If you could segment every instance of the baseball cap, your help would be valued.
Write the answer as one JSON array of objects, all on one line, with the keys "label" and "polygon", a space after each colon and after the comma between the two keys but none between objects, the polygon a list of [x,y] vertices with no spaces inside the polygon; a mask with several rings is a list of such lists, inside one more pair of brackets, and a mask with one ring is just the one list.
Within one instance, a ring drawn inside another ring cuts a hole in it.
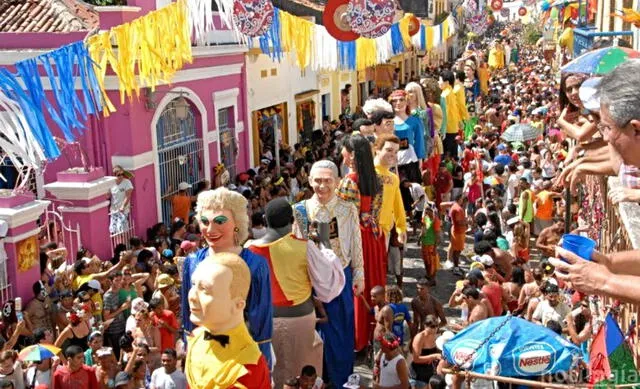
[{"label": "baseball cap", "polygon": [[170,249],[164,249],[162,252],[162,256],[168,258],[173,258],[174,254],[172,250]]},{"label": "baseball cap", "polygon": [[479,262],[482,264],[486,267],[490,267],[494,265],[494,262],[491,256],[485,254],[481,256],[480,255]]},{"label": "baseball cap", "polygon": [[590,111],[595,112],[599,112],[600,108],[600,102],[599,89],[602,77],[596,77],[594,78],[590,78],[583,82],[579,89],[579,97],[583,104],[584,108]]},{"label": "baseball cap", "polygon": [[361,378],[359,374],[355,373],[356,374],[352,374],[348,377],[348,381],[342,386],[345,388],[354,389],[358,389],[360,388],[360,384]]},{"label": "baseball cap", "polygon": [[183,250],[189,250],[192,248],[196,247],[196,243],[193,242],[189,240],[185,240],[180,244],[180,248]]},{"label": "baseball cap", "polygon": [[499,144],[497,147],[498,150],[501,151],[506,150],[507,146],[504,144]]},{"label": "baseball cap", "polygon": [[138,297],[133,300],[131,306],[131,314],[135,316],[139,311],[143,310],[148,308],[148,304],[143,300],[143,298]]},{"label": "baseball cap", "polygon": [[159,275],[158,276],[156,280],[157,284],[157,288],[161,289],[162,288],[166,287],[171,286],[175,283],[172,277],[167,274],[164,273]]},{"label": "baseball cap", "polygon": [[96,356],[99,358],[106,356],[112,355],[113,353],[113,351],[111,347],[102,347],[96,351]]},{"label": "baseball cap", "polygon": [[99,292],[102,292],[102,290],[100,282],[94,279],[87,281],[87,283],[88,287],[95,290]]},{"label": "baseball cap", "polygon": [[126,385],[131,381],[131,377],[128,373],[124,372],[120,371],[122,372],[118,372],[115,378],[114,383],[114,387],[116,387]]},{"label": "baseball cap", "polygon": [[193,186],[185,182],[180,182],[178,185],[178,190],[182,191],[185,190],[186,190],[192,187]]}]

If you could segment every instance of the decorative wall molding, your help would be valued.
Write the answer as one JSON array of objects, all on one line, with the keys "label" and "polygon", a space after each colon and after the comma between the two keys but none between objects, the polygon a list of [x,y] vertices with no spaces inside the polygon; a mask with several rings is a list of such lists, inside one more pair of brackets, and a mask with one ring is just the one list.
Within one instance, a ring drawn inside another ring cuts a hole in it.
[{"label": "decorative wall molding", "polygon": [[131,156],[120,156],[116,155],[111,157],[112,162],[112,166],[120,165],[127,170],[136,170],[152,164],[153,164],[153,151],[149,151],[143,153]]},{"label": "decorative wall molding", "polygon": [[94,181],[82,183],[68,182],[55,182],[44,185],[44,188],[51,193],[58,199],[65,200],[90,200],[100,196],[106,195],[115,184],[116,177],[106,176]]},{"label": "decorative wall molding", "polygon": [[109,206],[110,202],[107,200],[93,205],[88,207],[66,206],[59,206],[58,209],[61,213],[91,213],[102,208]]},{"label": "decorative wall molding", "polygon": [[0,218],[8,223],[9,228],[15,228],[35,220],[44,212],[51,202],[44,200],[36,200],[11,208],[0,208]]}]

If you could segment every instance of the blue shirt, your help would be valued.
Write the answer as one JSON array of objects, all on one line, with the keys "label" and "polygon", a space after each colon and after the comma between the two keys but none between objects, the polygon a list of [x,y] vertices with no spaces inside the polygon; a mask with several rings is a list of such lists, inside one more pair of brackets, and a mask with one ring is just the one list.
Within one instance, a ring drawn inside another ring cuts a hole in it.
[{"label": "blue shirt", "polygon": [[406,305],[401,303],[399,304],[389,304],[393,311],[394,315],[394,320],[392,326],[392,331],[400,340],[400,342],[403,342],[404,336],[404,321],[411,322],[411,316],[409,311]]},{"label": "blue shirt", "polygon": [[[270,367],[272,366],[271,351],[270,347],[273,330],[273,311],[269,268],[266,259],[245,248],[241,251],[240,256],[247,264],[251,273],[251,281],[249,293],[246,302],[245,319],[248,323],[248,329],[253,338],[258,344]],[[190,319],[190,311],[188,299],[188,295],[191,284],[191,278],[197,267],[208,256],[208,248],[204,248],[186,257],[184,263],[181,296],[183,324],[183,328],[188,331],[193,331],[194,326]]]},{"label": "blue shirt", "polygon": [[401,139],[408,139],[408,143],[413,146],[415,152],[418,159],[425,159],[425,143],[424,145],[425,131],[423,121],[413,116],[409,116],[404,123],[400,124],[395,123],[395,135]]},{"label": "blue shirt", "polygon": [[500,154],[494,158],[494,162],[497,163],[507,166],[512,162],[512,157],[507,154]]}]

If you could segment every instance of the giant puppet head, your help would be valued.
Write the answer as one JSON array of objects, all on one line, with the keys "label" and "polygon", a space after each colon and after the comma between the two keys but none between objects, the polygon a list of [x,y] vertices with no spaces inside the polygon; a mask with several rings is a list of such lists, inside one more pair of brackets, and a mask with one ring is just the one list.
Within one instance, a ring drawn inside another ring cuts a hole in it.
[{"label": "giant puppet head", "polygon": [[320,203],[325,204],[332,200],[335,195],[335,190],[337,186],[339,178],[338,168],[332,161],[326,160],[321,160],[314,163],[310,171],[309,180],[311,186]]},{"label": "giant puppet head", "polygon": [[198,195],[196,211],[201,231],[210,248],[217,252],[223,252],[241,245],[247,239],[248,235],[249,218],[247,212],[247,199],[239,193],[221,187],[216,189],[202,192]]},{"label": "giant puppet head", "polygon": [[192,286],[189,292],[188,298],[191,314],[190,319],[196,325],[204,327],[214,334],[226,331],[239,325],[244,322],[244,310],[250,285],[251,276],[250,271],[243,259],[233,253],[218,253],[208,257],[198,265],[198,271],[192,275]]}]

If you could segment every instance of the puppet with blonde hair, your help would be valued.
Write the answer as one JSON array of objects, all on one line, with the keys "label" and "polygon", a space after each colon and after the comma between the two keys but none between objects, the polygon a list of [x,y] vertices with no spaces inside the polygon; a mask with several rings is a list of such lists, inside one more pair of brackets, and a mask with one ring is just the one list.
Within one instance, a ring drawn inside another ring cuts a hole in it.
[{"label": "puppet with blonde hair", "polygon": [[271,389],[271,381],[268,365],[257,344],[250,334],[244,321],[244,312],[247,305],[246,301],[251,287],[251,271],[243,259],[232,253],[218,253],[208,257],[199,264],[198,271],[192,278],[193,286],[188,291],[188,301],[190,309],[190,318],[198,327],[189,340],[185,369],[185,373],[190,387],[196,389],[251,388],[260,389]]},{"label": "puppet with blonde hair", "polygon": [[433,110],[427,105],[422,88],[417,82],[411,82],[406,85],[405,90],[407,94],[407,102],[411,115],[416,117],[422,121],[424,125],[424,131],[425,153],[426,157],[430,157],[433,151],[434,127]]},{"label": "puppet with blonde hair", "polygon": [[190,309],[188,297],[192,279],[196,273],[200,271],[200,264],[207,259],[219,253],[229,253],[237,255],[244,260],[251,273],[251,285],[250,292],[246,299],[246,305],[245,309],[251,335],[258,344],[269,365],[272,366],[271,340],[273,329],[273,309],[271,303],[271,286],[269,268],[265,258],[241,246],[247,240],[249,228],[249,221],[246,198],[237,192],[222,187],[214,190],[204,191],[200,193],[197,199],[196,216],[202,235],[206,241],[208,246],[188,256],[184,261],[182,289],[182,308],[183,326],[186,331],[193,331],[194,325],[190,319]]}]

